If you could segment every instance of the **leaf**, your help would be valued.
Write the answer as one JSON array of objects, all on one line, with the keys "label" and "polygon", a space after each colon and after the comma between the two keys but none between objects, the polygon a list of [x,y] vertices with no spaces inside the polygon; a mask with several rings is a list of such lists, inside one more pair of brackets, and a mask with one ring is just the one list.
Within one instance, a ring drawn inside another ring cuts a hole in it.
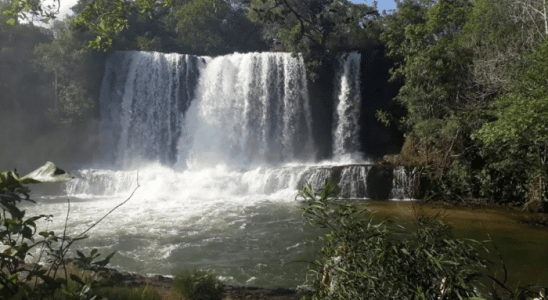
[{"label": "leaf", "polygon": [[112,253],[107,256],[104,260],[100,261],[94,263],[95,265],[103,267],[107,265],[112,257],[115,255],[116,251]]},{"label": "leaf", "polygon": [[81,285],[85,285],[85,284],[82,280],[81,278],[74,274],[70,274],[70,278],[74,281],[80,284]]},{"label": "leaf", "polygon": [[6,23],[7,24],[12,26],[15,25],[16,21],[16,20],[15,18],[11,18],[7,20]]}]

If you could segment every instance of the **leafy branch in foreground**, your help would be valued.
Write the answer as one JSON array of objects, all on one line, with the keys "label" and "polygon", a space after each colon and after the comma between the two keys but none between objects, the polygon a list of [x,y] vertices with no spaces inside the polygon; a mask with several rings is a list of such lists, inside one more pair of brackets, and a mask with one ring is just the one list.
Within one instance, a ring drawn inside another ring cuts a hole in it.
[{"label": "leafy branch in foreground", "polygon": [[[96,261],[99,256],[96,249],[92,249],[89,256],[77,250],[76,264],[80,271],[69,274],[67,267],[67,262],[64,258],[70,247],[76,241],[87,238],[85,234],[113,211],[128,201],[139,186],[139,182],[129,198],[117,206],[85,231],[73,239],[66,235],[66,224],[62,237],[58,236],[52,231],[37,232],[42,239],[36,240],[37,227],[36,222],[40,220],[50,221],[51,215],[39,215],[25,219],[25,211],[18,207],[23,200],[35,203],[29,196],[30,191],[26,184],[50,182],[61,182],[70,180],[72,177],[49,161],[40,168],[23,177],[19,177],[16,171],[0,172],[0,241],[2,248],[0,255],[0,299],[39,299],[56,298],[60,293],[70,299],[87,299],[92,289],[109,284],[106,266],[116,252],[112,253],[102,260]],[[39,249],[36,262],[40,262],[44,255],[50,266],[45,267],[38,264],[30,265],[26,263],[27,259],[33,256],[32,250]],[[67,223],[70,210],[70,199],[68,199],[69,208],[67,214]],[[73,282],[78,285],[75,291]]]},{"label": "leafy branch in foreground", "polygon": [[526,288],[519,287],[514,291],[506,286],[506,279],[501,281],[492,276],[486,274],[487,260],[481,257],[476,249],[483,246],[481,242],[469,239],[463,240],[453,238],[450,226],[437,216],[430,218],[416,214],[415,228],[410,230],[386,220],[379,223],[375,222],[372,215],[364,216],[365,210],[350,204],[337,202],[336,187],[334,183],[327,181],[323,190],[317,192],[310,186],[305,186],[299,193],[296,199],[304,201],[303,215],[312,225],[333,230],[325,236],[320,258],[315,261],[309,273],[308,282],[313,292],[309,299],[451,299],[486,300],[480,297],[481,279],[487,277],[503,288],[504,298],[493,291],[493,299],[526,299],[535,294]]}]

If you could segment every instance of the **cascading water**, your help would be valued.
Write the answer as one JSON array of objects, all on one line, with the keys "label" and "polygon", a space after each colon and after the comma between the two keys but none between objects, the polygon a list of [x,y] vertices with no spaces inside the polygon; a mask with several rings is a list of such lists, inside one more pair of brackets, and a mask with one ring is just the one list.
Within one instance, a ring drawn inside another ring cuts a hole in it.
[{"label": "cascading water", "polygon": [[102,129],[101,133],[102,149],[105,156],[115,156],[110,159],[121,167],[129,167],[143,162],[158,161],[167,164],[174,164],[178,158],[177,144],[182,132],[185,112],[193,98],[200,70],[204,65],[206,59],[194,56],[174,54],[164,54],[152,52],[128,52],[126,53],[116,53],[108,59],[102,86],[100,101]]},{"label": "cascading water", "polygon": [[179,147],[187,153],[191,164],[210,165],[222,163],[244,167],[312,160],[316,156],[312,138],[312,124],[306,79],[302,58],[283,53],[253,53],[251,54],[236,54],[218,57],[209,61],[200,78],[195,98],[189,110],[185,126],[188,134]]},{"label": "cascading water", "polygon": [[338,95],[336,101],[335,122],[336,126],[333,133],[334,143],[333,148],[335,161],[345,161],[352,160],[353,158],[363,156],[359,152],[360,147],[359,136],[360,128],[359,123],[361,103],[360,80],[360,66],[361,54],[355,52],[351,53],[339,58],[339,62],[341,70],[339,73],[340,81]]},{"label": "cascading water", "polygon": [[[135,272],[172,274],[182,267],[214,269],[229,284],[271,287],[281,286],[292,287],[304,281],[305,265],[289,263],[293,261],[310,261],[318,232],[308,226],[294,200],[298,189],[307,182],[318,191],[329,178],[338,183],[344,198],[368,198],[378,192],[370,187],[378,186],[370,175],[373,167],[360,160],[353,165],[339,165],[345,157],[354,155],[359,149],[357,121],[359,117],[359,54],[353,53],[342,61],[341,90],[338,94],[334,151],[337,163],[315,163],[314,123],[323,120],[313,119],[303,59],[286,53],[264,53],[234,54],[214,58],[185,55],[142,52],[121,52],[113,55],[107,62],[100,98],[101,126],[101,148],[107,169],[87,169],[70,172],[76,178],[66,185],[66,193],[71,198],[70,225],[73,235],[82,232],[132,193],[139,186],[129,202],[115,211],[91,232],[92,239],[83,241],[80,247],[97,248],[103,252],[118,251],[113,260],[114,267]],[[41,214],[55,214],[54,222],[48,225],[51,230],[62,231],[66,205],[64,198],[46,201],[33,208]],[[389,174],[389,187],[398,187],[403,173],[393,177],[393,169],[383,168],[378,174]],[[395,192],[391,197],[399,199],[401,192]]]}]

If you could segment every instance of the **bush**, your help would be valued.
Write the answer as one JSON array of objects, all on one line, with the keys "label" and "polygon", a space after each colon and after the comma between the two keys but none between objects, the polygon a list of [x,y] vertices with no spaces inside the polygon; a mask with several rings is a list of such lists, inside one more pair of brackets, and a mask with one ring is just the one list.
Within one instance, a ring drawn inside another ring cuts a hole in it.
[{"label": "bush", "polygon": [[414,299],[451,300],[455,299],[478,300],[486,300],[485,296],[479,296],[479,288],[483,286],[478,279],[485,278],[494,281],[489,299],[500,300],[528,300],[540,295],[540,299],[545,299],[547,285],[532,285],[513,287],[507,287],[508,273],[496,244],[491,240],[503,265],[504,279],[500,280],[486,272],[487,260],[480,257],[475,247],[484,246],[479,242],[471,239],[463,240],[456,239],[452,236],[451,227],[437,216],[431,218],[423,217],[416,208],[415,231],[410,234],[408,230],[387,220],[374,224],[373,215],[367,217],[362,214],[368,209],[360,209],[353,205],[337,202],[337,186],[328,180],[323,190],[316,192],[307,184],[296,197],[304,201],[303,216],[314,226],[331,229],[325,236],[320,258],[314,262],[307,278],[311,291],[310,299],[380,299]]},{"label": "bush", "polygon": [[148,285],[143,287],[138,288],[126,287],[119,287],[101,288],[96,291],[95,294],[100,297],[104,297],[110,300],[161,300],[162,298],[159,293],[152,289]]},{"label": "bush", "polygon": [[179,273],[174,280],[174,288],[186,298],[190,300],[218,300],[222,299],[223,291],[223,285],[216,277],[214,273],[202,270],[186,270]]},{"label": "bush", "polygon": [[[41,215],[25,218],[25,211],[19,209],[18,205],[23,201],[35,202],[29,196],[30,190],[26,185],[31,183],[54,182],[70,180],[70,176],[62,170],[58,169],[53,163],[48,162],[42,167],[23,177],[19,177],[16,171],[0,172],[0,207],[2,211],[0,215],[0,243],[3,247],[0,257],[0,299],[37,299],[58,298],[61,294],[66,299],[86,299],[91,293],[92,289],[106,283],[105,268],[114,253],[107,256],[104,260],[94,261],[99,255],[96,249],[92,250],[89,256],[77,251],[78,256],[75,260],[80,269],[73,272],[68,272],[65,256],[73,242],[87,237],[83,235],[73,238],[65,234],[58,236],[52,231],[39,232],[35,222],[41,219],[48,220],[53,216]],[[32,256],[31,250],[40,249],[38,259],[45,258],[48,263],[47,268],[38,264],[30,265],[26,264],[25,260]],[[94,272],[94,276],[89,276],[82,270],[90,270]]]},{"label": "bush", "polygon": [[[403,237],[409,234],[399,230],[388,221],[375,224],[371,216],[365,217],[356,206],[345,204],[334,204],[336,191],[336,186],[328,181],[323,191],[316,193],[308,186],[303,188],[298,197],[307,203],[302,214],[311,224],[333,230],[325,238],[320,259],[315,262],[310,273],[309,282],[313,291],[312,299],[461,299],[477,296],[476,286],[481,275],[480,270],[485,268],[486,263],[472,245],[480,243],[474,241],[466,242],[452,238],[451,227],[441,220],[436,218],[418,217],[416,221],[417,228],[411,237]],[[395,227],[389,230],[389,226]]]}]

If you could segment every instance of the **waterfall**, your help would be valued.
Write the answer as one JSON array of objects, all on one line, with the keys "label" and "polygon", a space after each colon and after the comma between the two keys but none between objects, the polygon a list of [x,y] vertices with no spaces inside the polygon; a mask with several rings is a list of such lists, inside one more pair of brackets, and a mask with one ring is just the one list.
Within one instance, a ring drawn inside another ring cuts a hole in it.
[{"label": "waterfall", "polygon": [[100,103],[102,131],[102,149],[104,153],[113,155],[110,161],[121,167],[127,167],[148,161],[159,161],[166,164],[174,164],[178,158],[178,141],[181,135],[185,112],[194,96],[194,91],[200,71],[206,59],[194,56],[175,54],[164,54],[153,52],[124,52],[116,53],[108,59],[100,97]]},{"label": "waterfall", "polygon": [[361,105],[360,78],[360,67],[361,53],[353,52],[345,56],[339,58],[340,69],[339,73],[340,83],[337,94],[335,116],[334,115],[335,125],[333,136],[333,145],[334,159],[340,161],[350,160],[356,156],[361,158],[359,136],[360,129],[359,122]]},{"label": "waterfall", "polygon": [[316,156],[312,136],[312,121],[304,65],[301,57],[294,57],[287,53],[265,53],[235,54],[213,58],[150,52],[128,52],[115,54],[108,60],[101,92],[102,147],[104,152],[113,154],[112,160],[118,167],[129,168],[145,163],[158,161],[164,164],[185,167],[206,162],[213,165],[223,163],[244,167],[269,163],[275,164],[296,161],[310,161]]},{"label": "waterfall", "polygon": [[215,58],[208,62],[200,78],[196,93],[196,97],[189,110],[186,126],[190,138],[186,141],[189,163],[193,165],[206,161],[210,164],[225,163],[246,167],[256,165],[286,163],[296,161],[310,161],[314,159],[315,153],[312,137],[312,120],[303,61],[301,57],[294,57],[286,53],[251,53],[249,54],[234,54]]},{"label": "waterfall", "polygon": [[100,95],[101,131],[101,147],[109,167],[117,171],[94,169],[77,171],[75,180],[67,185],[67,194],[105,196],[122,194],[131,190],[136,177],[133,170],[143,170],[143,185],[158,194],[168,191],[180,195],[223,197],[292,197],[306,182],[318,191],[329,178],[338,185],[341,198],[370,198],[379,199],[392,198],[403,198],[408,185],[412,183],[405,172],[397,169],[369,164],[360,158],[359,123],[361,105],[360,82],[360,53],[351,53],[339,59],[338,85],[335,102],[333,137],[334,161],[319,163],[314,162],[317,150],[313,138],[313,121],[303,58],[286,53],[254,53],[226,55],[212,58],[187,55],[150,52],[117,52],[108,59]]}]

